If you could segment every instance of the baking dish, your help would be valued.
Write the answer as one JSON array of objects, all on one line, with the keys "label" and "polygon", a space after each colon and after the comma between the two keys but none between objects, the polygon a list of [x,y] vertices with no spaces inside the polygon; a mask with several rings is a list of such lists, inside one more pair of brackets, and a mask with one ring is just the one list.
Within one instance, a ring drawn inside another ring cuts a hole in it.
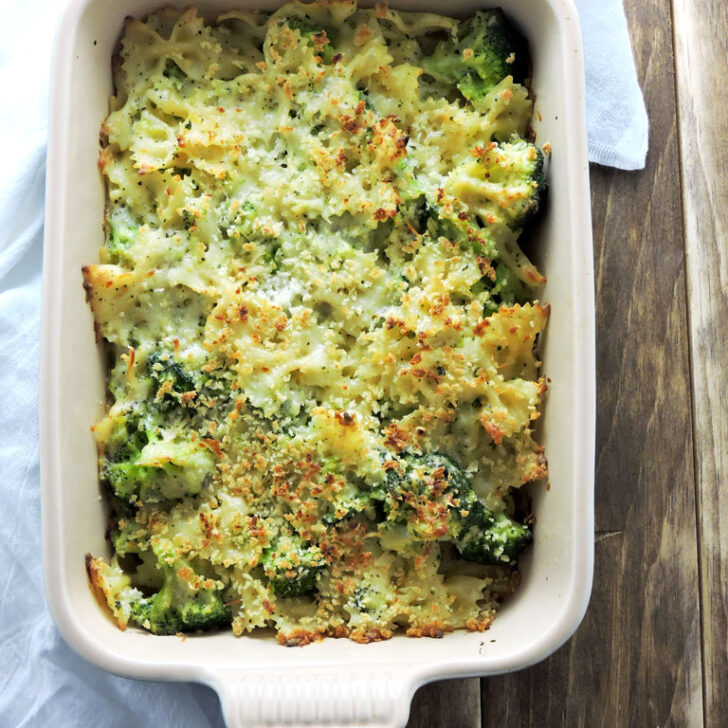
[{"label": "baking dish", "polygon": [[[218,690],[229,726],[358,725],[401,726],[406,723],[411,695],[420,684],[439,678],[503,673],[524,667],[548,656],[574,632],[584,612],[591,587],[593,548],[593,486],[595,393],[593,278],[581,43],[576,13],[571,3],[560,0],[503,0],[499,3],[529,38],[534,68],[535,130],[538,142],[553,146],[548,209],[536,234],[536,261],[549,279],[543,297],[552,304],[552,315],[542,347],[546,376],[553,380],[543,421],[543,439],[549,459],[551,487],[532,488],[536,517],[535,544],[521,563],[522,585],[503,607],[488,633],[455,632],[439,640],[396,637],[390,641],[365,645],[330,638],[302,649],[284,649],[268,636],[235,637],[227,633],[186,637],[157,637],[132,629],[121,633],[96,602],[87,585],[83,555],[104,552],[105,509],[99,497],[95,447],[88,428],[103,411],[105,364],[94,340],[92,315],[84,299],[80,266],[98,259],[105,192],[97,170],[98,132],[112,89],[110,59],[125,15],[142,15],[161,4],[144,0],[110,4],[104,0],[73,0],[67,8],[58,31],[54,58],[47,182],[41,393],[44,556],[47,597],[56,622],[68,643],[87,659],[105,669],[131,677],[205,682]],[[200,0],[195,4],[204,12],[237,6],[271,9],[281,3],[268,1]],[[392,2],[397,8],[443,11],[433,0]],[[465,15],[486,3],[462,0],[449,6],[446,12]]]}]

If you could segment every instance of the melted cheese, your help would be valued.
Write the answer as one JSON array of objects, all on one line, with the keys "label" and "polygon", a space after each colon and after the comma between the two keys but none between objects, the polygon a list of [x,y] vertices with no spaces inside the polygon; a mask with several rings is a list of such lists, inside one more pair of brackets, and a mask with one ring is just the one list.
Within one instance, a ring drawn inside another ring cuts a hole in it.
[{"label": "melted cheese", "polygon": [[[472,175],[472,148],[525,132],[531,109],[526,90],[506,78],[477,109],[458,100],[424,97],[419,87],[421,48],[415,39],[433,31],[452,32],[457,22],[440,16],[317,2],[288,4],[271,16],[233,10],[209,25],[194,11],[165,10],[125,24],[112,110],[103,126],[101,165],[108,189],[107,244],[100,263],[83,269],[99,335],[111,344],[116,360],[109,383],[115,402],[95,433],[103,454],[120,419],[178,396],[184,417],[143,449],[139,465],[205,467],[214,471],[197,493],[164,505],[133,499],[136,521],[146,539],[168,539],[177,552],[195,557],[224,587],[236,634],[273,625],[283,642],[303,643],[322,634],[347,635],[362,641],[389,637],[400,625],[412,635],[438,635],[455,628],[483,629],[492,619],[497,598],[509,590],[509,570],[450,562],[438,569],[440,546],[432,540],[408,554],[395,529],[382,534],[375,521],[360,517],[337,529],[321,521],[322,502],[334,503],[337,516],[359,513],[358,491],[383,481],[383,452],[446,452],[460,463],[485,505],[496,511],[506,508],[509,490],[546,475],[545,460],[531,433],[545,388],[534,347],[549,310],[535,301],[484,315],[489,292],[475,292],[491,261],[447,239],[417,232],[404,210],[416,196],[453,213],[474,214],[498,193]],[[318,597],[280,598],[262,578],[259,565],[271,536],[284,525],[321,546],[331,566],[318,583]],[[160,351],[219,387],[203,395],[202,387],[176,394],[172,384],[148,384],[153,359]],[[533,266],[519,258],[512,234],[495,230],[502,258],[528,283],[542,280]],[[321,36],[300,31],[302,25],[335,29],[329,49]],[[205,442],[204,458],[188,446]]]}]

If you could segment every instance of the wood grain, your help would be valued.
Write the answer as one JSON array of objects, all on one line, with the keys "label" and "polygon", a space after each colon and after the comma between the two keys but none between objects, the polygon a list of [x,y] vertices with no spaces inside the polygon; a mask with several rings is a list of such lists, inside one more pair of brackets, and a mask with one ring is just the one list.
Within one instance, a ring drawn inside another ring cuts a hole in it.
[{"label": "wood grain", "polygon": [[442,728],[449,725],[455,728],[481,728],[480,693],[479,679],[475,678],[444,681],[428,684],[419,689],[413,698],[408,728]]},{"label": "wood grain", "polygon": [[703,652],[706,726],[718,725],[728,717],[728,491],[725,484],[728,473],[728,399],[724,390],[728,368],[728,155],[728,88],[724,80],[728,67],[728,4],[723,0],[673,0],[675,48],[685,230],[685,239],[690,318],[696,478],[698,493],[698,524],[701,549],[701,595],[703,622]]},{"label": "wood grain", "polygon": [[592,168],[592,193],[597,281],[597,337],[598,391],[595,584],[590,608],[577,635],[549,660],[527,671],[483,681],[483,726],[540,727],[701,726],[703,722],[698,553],[692,449],[686,294],[670,7],[658,0],[631,0],[626,3],[638,68],[651,118],[651,146],[646,171],[635,174]]}]

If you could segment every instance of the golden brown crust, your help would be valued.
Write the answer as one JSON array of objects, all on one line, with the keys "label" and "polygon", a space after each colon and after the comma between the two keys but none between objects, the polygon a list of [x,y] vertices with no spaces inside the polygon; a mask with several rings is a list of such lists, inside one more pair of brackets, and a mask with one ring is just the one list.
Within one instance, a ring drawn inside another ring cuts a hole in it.
[{"label": "golden brown crust", "polygon": [[483,632],[487,630],[490,626],[494,620],[494,616],[490,616],[477,619],[471,619],[467,621],[465,625],[466,629],[472,632]]},{"label": "golden brown crust", "polygon": [[[546,473],[545,457],[533,443],[531,427],[545,391],[533,347],[549,310],[536,304],[501,306],[495,266],[503,264],[525,284],[533,273],[508,231],[494,242],[474,206],[445,190],[462,162],[469,166],[500,149],[485,129],[490,115],[462,103],[422,98],[419,68],[399,57],[397,32],[412,40],[429,25],[454,33],[458,22],[438,16],[402,16],[381,4],[374,16],[389,18],[385,31],[367,10],[322,0],[304,8],[315,28],[345,27],[340,33],[302,32],[285,19],[302,20],[303,7],[293,3],[279,10],[275,19],[232,12],[230,25],[211,25],[191,11],[163,10],[126,23],[110,114],[102,126],[99,165],[108,186],[103,264],[83,267],[83,282],[99,336],[109,341],[109,408],[95,429],[102,474],[135,515],[116,519],[109,534],[119,552],[140,551],[142,565],[131,579],[118,562],[89,564],[90,581],[116,614],[137,614],[130,605],[157,582],[152,560],[172,551],[186,561],[174,573],[191,588],[217,589],[230,610],[234,634],[274,627],[283,645],[306,645],[330,634],[365,643],[389,639],[395,631],[434,638],[470,623],[485,625],[500,595],[510,589],[505,572],[460,560],[453,519],[470,515],[456,491],[450,491],[444,469],[416,476],[427,486],[396,489],[397,468],[411,457],[438,454],[452,458],[488,509],[510,508],[509,489]],[[505,83],[511,121],[529,115],[519,87]],[[278,580],[298,581],[296,589],[279,589]],[[339,50],[333,65],[322,59]]]},{"label": "golden brown crust", "polygon": [[444,634],[453,632],[454,628],[449,624],[438,620],[434,620],[429,623],[415,625],[408,628],[406,632],[407,636],[412,637],[426,637],[438,639],[443,637]]},{"label": "golden brown crust", "polygon": [[276,637],[277,641],[281,644],[288,647],[301,647],[322,640],[324,636],[321,631],[315,630],[307,630],[303,628],[297,628],[287,632],[279,631]]},{"label": "golden brown crust", "polygon": [[353,630],[349,636],[350,639],[361,644],[368,644],[368,643],[388,640],[391,638],[393,633],[390,628],[370,627]]},{"label": "golden brown crust", "polygon": [[102,572],[103,563],[99,561],[88,552],[85,556],[85,565],[88,577],[89,586],[94,597],[101,607],[104,613],[115,622],[119,629],[123,631],[127,628],[127,622],[121,614],[115,616],[109,606],[109,600],[110,594]]}]

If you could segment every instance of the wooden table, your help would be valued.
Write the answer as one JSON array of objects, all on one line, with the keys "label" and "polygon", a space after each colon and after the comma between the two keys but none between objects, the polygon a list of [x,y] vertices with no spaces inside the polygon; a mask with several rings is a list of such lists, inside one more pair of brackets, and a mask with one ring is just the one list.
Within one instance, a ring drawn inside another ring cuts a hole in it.
[{"label": "wooden table", "polygon": [[596,478],[595,576],[590,607],[577,634],[548,660],[530,669],[503,677],[442,682],[423,687],[414,698],[409,728],[582,727],[590,728],[728,726],[728,476],[728,79],[728,0],[625,0],[637,67],[650,115],[650,148],[645,171],[628,173],[599,167],[591,168],[597,319],[598,403]]}]

